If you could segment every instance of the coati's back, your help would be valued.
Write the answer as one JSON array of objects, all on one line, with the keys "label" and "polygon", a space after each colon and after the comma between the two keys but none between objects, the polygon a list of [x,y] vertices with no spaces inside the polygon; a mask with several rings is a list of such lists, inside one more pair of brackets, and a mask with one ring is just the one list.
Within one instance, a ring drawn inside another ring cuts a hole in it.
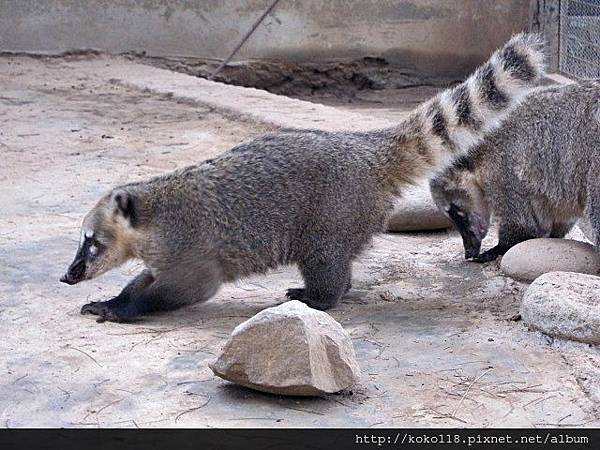
[{"label": "coati's back", "polygon": [[472,166],[486,192],[493,200],[494,204],[510,208],[519,205],[504,205],[508,198],[503,194],[507,189],[519,191],[523,197],[543,197],[548,203],[548,207],[582,213],[585,203],[588,177],[591,170],[597,170],[600,159],[600,84],[593,82],[584,82],[567,86],[546,88],[530,96],[528,100],[515,111],[502,127],[474,151]]},{"label": "coati's back", "polygon": [[[280,264],[289,264],[308,254],[324,250],[324,246],[337,244],[322,240],[325,235],[340,236],[344,242],[342,251],[355,255],[362,249],[369,236],[383,228],[391,202],[391,194],[386,194],[380,176],[374,168],[377,164],[377,148],[389,140],[392,132],[388,130],[359,133],[342,133],[303,130],[264,136],[236,146],[229,152],[199,165],[177,171],[144,183],[133,183],[124,188],[145,190],[140,199],[155,199],[152,203],[140,208],[142,214],[160,227],[159,236],[151,240],[169,248],[182,245],[198,247],[193,252],[222,260],[226,278],[236,278],[242,275],[265,271]],[[183,215],[176,212],[186,210]]]}]

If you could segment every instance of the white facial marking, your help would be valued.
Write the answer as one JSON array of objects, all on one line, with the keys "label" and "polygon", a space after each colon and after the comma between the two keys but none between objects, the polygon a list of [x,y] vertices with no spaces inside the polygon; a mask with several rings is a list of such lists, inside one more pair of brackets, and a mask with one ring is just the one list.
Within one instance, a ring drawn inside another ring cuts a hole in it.
[{"label": "white facial marking", "polygon": [[85,238],[92,238],[94,235],[94,231],[92,230],[84,230],[84,234]]},{"label": "white facial marking", "polygon": [[92,256],[96,256],[98,252],[98,250],[97,246],[93,245],[92,245],[89,250],[89,251]]}]

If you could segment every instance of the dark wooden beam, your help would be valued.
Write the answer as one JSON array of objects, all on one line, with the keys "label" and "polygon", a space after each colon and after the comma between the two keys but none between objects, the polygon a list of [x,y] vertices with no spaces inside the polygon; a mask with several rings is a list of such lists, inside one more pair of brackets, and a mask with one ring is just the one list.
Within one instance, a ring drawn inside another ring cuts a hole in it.
[{"label": "dark wooden beam", "polygon": [[529,17],[529,29],[533,32],[538,32],[542,34],[544,38],[548,60],[548,72],[559,72],[560,36],[560,0],[530,0]]}]

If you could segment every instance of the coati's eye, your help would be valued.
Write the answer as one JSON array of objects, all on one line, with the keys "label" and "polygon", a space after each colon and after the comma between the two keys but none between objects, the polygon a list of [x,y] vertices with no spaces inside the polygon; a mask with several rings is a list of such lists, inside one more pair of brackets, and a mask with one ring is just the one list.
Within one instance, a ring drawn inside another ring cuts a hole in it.
[{"label": "coati's eye", "polygon": [[91,259],[93,259],[100,255],[105,250],[106,246],[102,244],[99,240],[95,239],[90,239],[90,243],[88,249],[88,254]]},{"label": "coati's eye", "polygon": [[469,224],[469,218],[467,214],[460,208],[454,203],[451,203],[449,209],[448,207],[446,211],[449,218],[458,225],[459,224],[466,226]]},{"label": "coati's eye", "polygon": [[465,213],[454,204],[451,204],[451,205],[445,208],[444,212],[448,215],[453,215],[451,216],[457,215],[461,217],[465,217]]},{"label": "coati's eye", "polygon": [[447,210],[448,213],[453,215],[457,215],[460,217],[465,217],[466,215],[463,208],[460,205],[453,202],[453,204],[452,202]]},{"label": "coati's eye", "polygon": [[95,236],[94,232],[87,230],[82,233],[82,239],[81,250],[86,259],[91,260],[95,259],[103,250],[106,246],[101,243]]}]

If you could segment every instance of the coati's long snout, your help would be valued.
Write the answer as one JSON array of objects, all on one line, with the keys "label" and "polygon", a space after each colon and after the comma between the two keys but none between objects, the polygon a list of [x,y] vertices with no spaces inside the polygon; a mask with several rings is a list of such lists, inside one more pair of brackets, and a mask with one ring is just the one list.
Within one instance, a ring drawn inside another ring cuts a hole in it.
[{"label": "coati's long snout", "polygon": [[91,231],[82,231],[81,240],[73,261],[69,266],[65,274],[60,279],[61,282],[71,285],[76,284],[90,277],[88,275],[88,268],[98,256],[98,245],[94,238],[94,233]]},{"label": "coati's long snout", "polygon": [[76,284],[85,279],[86,264],[84,259],[76,257],[67,270],[67,272],[60,278],[60,282],[72,285]]},{"label": "coati's long snout", "polygon": [[[465,259],[478,258],[481,248],[482,242],[489,230],[491,213],[485,193],[478,184],[475,175],[469,170],[465,168],[462,170],[456,170],[447,169],[430,180],[430,191],[435,204],[452,222],[461,235],[465,252]],[[461,167],[465,166],[464,161],[467,157],[463,157],[454,162],[453,167]]]},{"label": "coati's long snout", "polygon": [[471,223],[473,215],[466,214],[458,210],[452,204],[447,213],[459,232],[462,238],[465,251],[465,259],[469,259],[477,257],[479,255],[482,243],[482,238],[481,233],[476,233],[474,230],[478,228],[478,223]]},{"label": "coati's long snout", "polygon": [[65,274],[60,279],[61,282],[71,285],[73,285],[85,280],[91,278],[89,269],[93,265],[94,261],[98,256],[98,244],[94,242],[93,238],[88,231],[88,234],[82,233],[82,239],[73,261],[69,266]]}]

